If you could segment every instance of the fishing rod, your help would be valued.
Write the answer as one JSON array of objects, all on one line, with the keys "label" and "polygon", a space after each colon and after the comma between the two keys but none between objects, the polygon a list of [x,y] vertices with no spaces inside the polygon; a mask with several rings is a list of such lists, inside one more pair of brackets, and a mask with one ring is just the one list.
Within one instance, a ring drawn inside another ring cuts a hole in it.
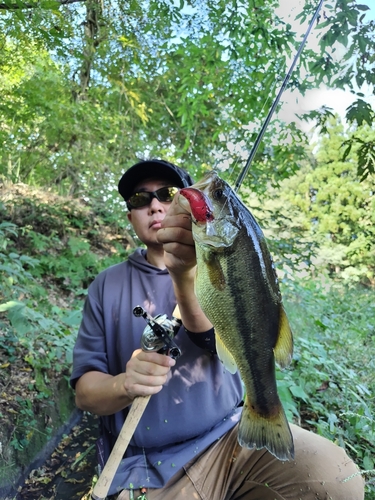
[{"label": "fishing rod", "polygon": [[284,79],[281,87],[273,103],[262,127],[250,152],[248,159],[237,180],[234,189],[236,193],[241,185],[248,171],[252,161],[254,158],[263,136],[276,108],[293,72],[293,71],[305,45],[309,35],[322,7],[324,0],[320,0],[313,17],[290,67]]}]

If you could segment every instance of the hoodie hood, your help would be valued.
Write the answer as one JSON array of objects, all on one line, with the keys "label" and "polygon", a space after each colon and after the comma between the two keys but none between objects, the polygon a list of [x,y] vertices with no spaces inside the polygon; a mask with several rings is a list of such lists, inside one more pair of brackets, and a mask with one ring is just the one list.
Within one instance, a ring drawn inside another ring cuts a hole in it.
[{"label": "hoodie hood", "polygon": [[149,263],[146,258],[147,253],[146,249],[142,248],[137,248],[133,253],[129,255],[128,260],[133,266],[137,268],[141,271],[148,274],[161,275],[169,274],[167,269],[161,269]]}]

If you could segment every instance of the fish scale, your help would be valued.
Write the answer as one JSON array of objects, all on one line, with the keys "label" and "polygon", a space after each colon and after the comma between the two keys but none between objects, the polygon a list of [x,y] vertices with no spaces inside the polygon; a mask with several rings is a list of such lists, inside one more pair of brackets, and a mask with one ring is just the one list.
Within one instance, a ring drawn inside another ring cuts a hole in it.
[{"label": "fish scale", "polygon": [[234,374],[238,368],[247,391],[238,432],[238,440],[241,446],[259,449],[266,448],[280,460],[291,460],[294,456],[293,438],[277,391],[275,368],[275,358],[283,368],[291,361],[293,343],[291,330],[283,308],[275,270],[261,229],[251,213],[239,199],[229,185],[214,172],[210,172],[206,177],[191,187],[182,189],[178,198],[180,205],[191,213],[193,222],[192,229],[197,255],[197,271],[195,287],[197,297],[202,309],[215,328],[218,355],[228,371]]},{"label": "fish scale", "polygon": [[[249,300],[250,310],[254,302],[251,296],[254,292],[250,280],[244,279],[245,273],[240,276],[236,274],[235,266],[232,262],[233,256],[223,254],[223,260],[226,264],[226,269],[222,272],[228,276],[228,288],[225,294],[215,290],[213,296],[209,294],[206,287],[200,287],[204,293],[197,295],[203,309],[209,311],[210,318],[221,338],[230,352],[240,350],[244,352],[245,359],[262,359],[261,354],[262,344],[257,335],[258,329],[255,320],[251,324],[243,320],[248,311],[249,305],[240,300],[234,304],[233,297],[245,297]],[[259,377],[258,363],[251,363],[252,376],[250,382],[246,380],[246,370],[239,367],[240,371],[243,376],[247,391],[256,394],[257,406],[261,408],[265,408],[264,413],[274,408],[276,402],[272,401],[272,405],[261,404],[265,397],[265,391],[269,394],[275,394],[278,402],[274,370],[262,371],[263,377]],[[251,311],[253,319],[260,322],[262,314],[269,314],[269,321],[279,315],[279,308],[267,300],[268,305],[272,307],[275,311]],[[237,311],[233,326],[229,328],[226,320],[227,310],[233,310],[235,307]],[[268,349],[273,349],[277,339],[266,338]],[[273,353],[271,353],[269,363],[274,367],[274,360]],[[261,273],[252,280],[260,282]],[[268,376],[267,383],[263,382],[265,372]],[[237,365],[241,364],[242,359],[237,357]],[[239,335],[232,335],[233,328]],[[271,331],[277,331],[277,324]],[[260,269],[250,264],[250,268]]]}]

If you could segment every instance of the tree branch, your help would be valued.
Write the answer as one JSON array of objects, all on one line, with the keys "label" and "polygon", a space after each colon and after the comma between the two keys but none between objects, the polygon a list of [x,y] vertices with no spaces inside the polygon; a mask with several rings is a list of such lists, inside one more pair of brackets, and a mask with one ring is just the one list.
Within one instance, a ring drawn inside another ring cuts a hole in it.
[{"label": "tree branch", "polygon": [[[40,7],[40,4],[44,3],[43,2],[39,2],[31,4],[29,3],[24,3],[20,1],[17,3],[0,3],[0,10],[8,10],[27,9],[31,9]],[[85,2],[87,0],[55,0],[62,5],[65,5],[73,3],[81,2]]]}]

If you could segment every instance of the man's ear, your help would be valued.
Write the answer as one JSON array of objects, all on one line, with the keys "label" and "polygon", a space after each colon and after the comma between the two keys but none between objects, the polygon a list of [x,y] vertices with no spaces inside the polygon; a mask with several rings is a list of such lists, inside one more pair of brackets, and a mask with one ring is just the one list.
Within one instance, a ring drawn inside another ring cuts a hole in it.
[{"label": "man's ear", "polygon": [[127,214],[127,217],[130,223],[132,222],[131,212],[130,210]]}]

